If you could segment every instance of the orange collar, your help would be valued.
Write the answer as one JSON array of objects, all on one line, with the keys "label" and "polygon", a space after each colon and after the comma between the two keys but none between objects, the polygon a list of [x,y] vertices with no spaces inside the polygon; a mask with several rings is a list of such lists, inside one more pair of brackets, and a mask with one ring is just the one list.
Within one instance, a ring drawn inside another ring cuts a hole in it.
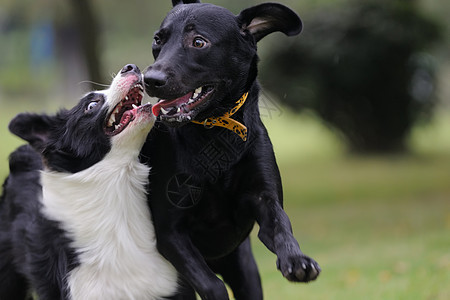
[{"label": "orange collar", "polygon": [[247,140],[247,127],[241,123],[231,118],[231,116],[237,112],[242,106],[245,102],[249,93],[247,92],[236,102],[236,106],[222,116],[220,117],[213,117],[205,119],[203,122],[196,121],[192,121],[193,123],[202,125],[206,128],[211,128],[215,126],[222,127],[232,131],[241,137],[242,140],[245,141]]}]

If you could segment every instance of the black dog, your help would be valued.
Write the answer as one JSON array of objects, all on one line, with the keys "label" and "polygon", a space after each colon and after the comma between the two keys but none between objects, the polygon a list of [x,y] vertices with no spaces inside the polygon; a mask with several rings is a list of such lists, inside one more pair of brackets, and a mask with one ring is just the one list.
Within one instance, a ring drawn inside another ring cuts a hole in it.
[{"label": "black dog", "polygon": [[17,299],[24,300],[29,289],[34,289],[41,300],[72,299],[160,299],[174,294],[177,287],[177,274],[174,268],[157,252],[153,226],[147,203],[146,191],[149,168],[138,160],[139,153],[154,122],[150,104],[140,106],[144,93],[142,82],[142,75],[135,65],[126,65],[117,76],[108,90],[88,93],[72,110],[64,110],[53,116],[30,114],[19,114],[10,122],[10,131],[29,142],[31,146],[23,146],[10,155],[10,174],[3,186],[3,193],[0,203],[0,299]]},{"label": "black dog", "polygon": [[[289,36],[298,34],[302,27],[299,17],[288,8],[279,4],[267,3],[248,8],[236,16],[224,8],[195,1],[172,1],[174,6],[154,36],[153,47],[154,63],[143,73],[147,94],[162,99],[152,109],[162,122],[156,125],[142,151],[142,160],[149,158],[152,169],[150,178],[151,206],[160,251],[176,268],[187,282],[203,299],[228,300],[226,288],[214,273],[221,274],[232,289],[236,299],[262,299],[262,293],[258,271],[250,249],[249,235],[256,221],[260,225],[259,238],[277,257],[277,266],[289,281],[308,282],[317,278],[321,270],[316,262],[302,253],[292,233],[290,221],[283,208],[281,179],[269,137],[259,115],[258,104],[259,85],[256,80],[258,59],[256,43],[268,34],[279,30]],[[185,299],[194,299],[193,292],[184,294]]]}]

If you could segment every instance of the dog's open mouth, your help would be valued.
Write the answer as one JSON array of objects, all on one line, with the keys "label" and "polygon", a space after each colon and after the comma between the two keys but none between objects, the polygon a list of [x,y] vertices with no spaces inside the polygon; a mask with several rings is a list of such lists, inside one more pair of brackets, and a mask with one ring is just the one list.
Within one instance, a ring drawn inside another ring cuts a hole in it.
[{"label": "dog's open mouth", "polygon": [[121,100],[115,107],[109,116],[107,117],[105,127],[105,133],[111,136],[117,135],[121,132],[133,121],[136,114],[142,101],[144,94],[144,90],[141,82],[138,82],[131,87],[124,99]]},{"label": "dog's open mouth", "polygon": [[152,111],[155,116],[159,116],[162,120],[170,122],[182,122],[191,121],[195,117],[196,113],[196,109],[202,104],[206,102],[214,90],[214,85],[206,85],[196,89],[195,91],[192,91],[181,97],[171,100],[166,100],[162,99],[157,102],[153,107]]}]

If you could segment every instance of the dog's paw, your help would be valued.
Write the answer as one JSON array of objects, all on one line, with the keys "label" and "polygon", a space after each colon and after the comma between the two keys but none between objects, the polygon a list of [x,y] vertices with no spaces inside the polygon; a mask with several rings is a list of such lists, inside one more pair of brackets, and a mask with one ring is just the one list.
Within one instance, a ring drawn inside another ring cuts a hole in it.
[{"label": "dog's paw", "polygon": [[307,256],[303,255],[289,257],[283,260],[279,258],[277,260],[277,267],[281,272],[285,278],[286,278],[290,281],[297,282],[309,282],[314,280],[320,275],[321,269],[317,262]]}]

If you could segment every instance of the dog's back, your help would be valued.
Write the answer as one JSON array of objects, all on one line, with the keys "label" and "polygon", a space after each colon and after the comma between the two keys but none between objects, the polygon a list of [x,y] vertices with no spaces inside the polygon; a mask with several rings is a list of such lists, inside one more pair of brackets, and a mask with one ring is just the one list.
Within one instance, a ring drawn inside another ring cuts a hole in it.
[{"label": "dog's back", "polygon": [[16,216],[21,213],[25,213],[30,207],[34,206],[35,201],[29,201],[29,199],[36,198],[40,191],[41,187],[39,183],[39,171],[42,170],[42,164],[41,159],[37,153],[30,146],[26,145],[20,147],[11,154],[9,158],[9,166],[10,172],[3,185],[3,192],[0,203],[1,230],[7,229],[11,226],[10,221]]},{"label": "dog's back", "polygon": [[27,200],[34,197],[39,194],[40,189],[39,180],[39,171],[42,167],[41,161],[39,155],[29,146],[22,146],[10,155],[9,164],[10,174],[4,181],[2,195],[0,199],[0,280],[0,299],[24,299],[28,290],[26,280],[15,271],[12,239],[13,221],[16,217],[20,218],[19,215],[26,216],[26,211],[36,202]]},{"label": "dog's back", "polygon": [[[30,289],[30,284],[36,287],[40,294],[47,299],[65,298],[62,291],[63,282],[60,278],[72,268],[76,261],[73,252],[68,245],[69,241],[61,235],[61,231],[56,223],[42,218],[36,213],[42,208],[39,200],[42,194],[42,188],[40,182],[40,173],[43,167],[40,155],[29,144],[20,147],[11,154],[9,160],[10,173],[3,185],[3,191],[0,204],[0,299],[24,299]],[[67,259],[55,261],[55,255],[62,255]],[[52,263],[50,268],[45,269],[35,267],[48,265]],[[52,282],[44,287],[41,282]],[[49,244],[58,246],[48,248]],[[61,276],[54,276],[50,274],[58,274]]]},{"label": "dog's back", "polygon": [[9,162],[10,173],[3,185],[3,192],[0,203],[0,229],[2,233],[6,230],[9,230],[12,225],[11,222],[20,214],[26,213],[29,209],[34,207],[37,202],[29,200],[37,197],[40,193],[41,187],[39,183],[39,172],[42,168],[41,158],[30,146],[26,145],[20,147],[10,155]]}]

